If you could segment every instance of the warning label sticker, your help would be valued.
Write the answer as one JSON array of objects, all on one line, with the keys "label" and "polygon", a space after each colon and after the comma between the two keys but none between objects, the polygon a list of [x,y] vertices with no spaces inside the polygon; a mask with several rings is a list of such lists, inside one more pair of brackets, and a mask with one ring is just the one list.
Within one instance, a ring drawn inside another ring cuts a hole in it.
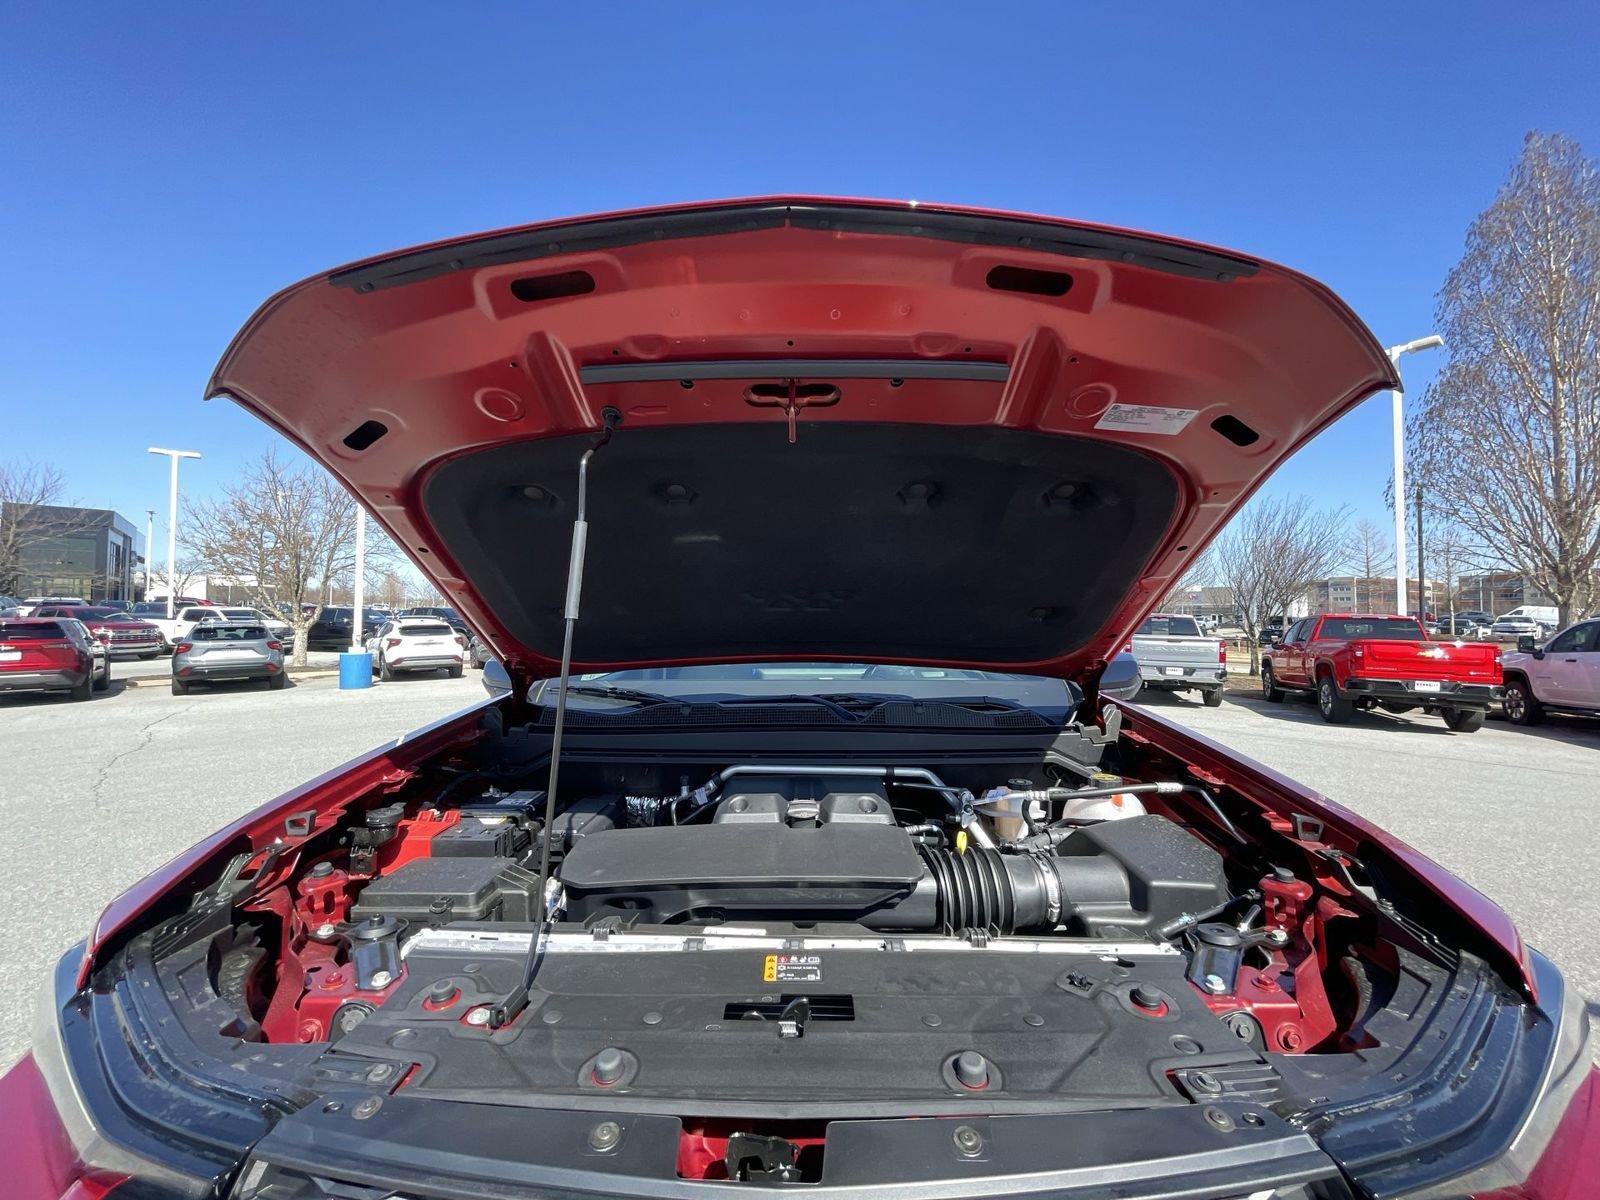
[{"label": "warning label sticker", "polygon": [[821,956],[816,954],[771,954],[764,957],[763,981],[770,983],[807,982],[822,982],[822,965]]},{"label": "warning label sticker", "polygon": [[1197,414],[1197,410],[1122,403],[1118,402],[1110,405],[1095,424],[1095,428],[1127,431],[1170,436],[1180,433]]}]

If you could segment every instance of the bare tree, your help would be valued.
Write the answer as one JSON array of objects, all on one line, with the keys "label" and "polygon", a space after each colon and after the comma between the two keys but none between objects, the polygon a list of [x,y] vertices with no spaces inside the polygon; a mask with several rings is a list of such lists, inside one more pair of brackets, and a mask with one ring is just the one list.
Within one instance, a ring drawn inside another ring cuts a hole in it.
[{"label": "bare tree", "polygon": [[1286,614],[1312,581],[1329,576],[1344,557],[1347,540],[1348,515],[1346,509],[1316,509],[1308,496],[1254,500],[1229,525],[1213,545],[1219,577],[1231,589],[1250,648],[1252,674],[1259,669],[1259,632],[1267,617]]},{"label": "bare tree", "polygon": [[391,609],[397,611],[406,606],[406,592],[405,583],[398,573],[391,569],[383,572],[374,589],[374,595],[377,601]]},{"label": "bare tree", "polygon": [[[211,568],[235,586],[249,589],[257,606],[267,608],[280,604],[294,631],[293,664],[304,666],[308,631],[321,612],[323,582],[353,571],[356,502],[332,476],[308,466],[286,464],[271,450],[217,498],[192,505],[188,517],[194,547]],[[385,539],[373,539],[368,548],[369,561],[393,551]]]},{"label": "bare tree", "polygon": [[1425,557],[1433,575],[1443,586],[1445,607],[1453,623],[1456,610],[1456,598],[1462,573],[1477,562],[1477,556],[1472,545],[1458,527],[1439,522],[1425,533]]},{"label": "bare tree", "polygon": [[0,462],[0,593],[15,593],[25,590],[22,572],[27,551],[50,539],[83,532],[87,527],[72,509],[63,505],[64,477],[55,466],[23,460]]},{"label": "bare tree", "polygon": [[164,560],[159,564],[151,564],[151,592],[160,598],[167,595],[169,586],[174,597],[189,593],[194,585],[208,574],[207,565],[203,558],[193,550],[181,548],[180,553],[170,572]]},{"label": "bare tree", "polygon": [[1458,521],[1486,551],[1555,599],[1564,625],[1596,603],[1596,569],[1600,564],[1600,173],[1575,142],[1561,135],[1529,134],[1520,159],[1492,205],[1472,223],[1463,256],[1439,293],[1438,320],[1451,360],[1415,410],[1407,436],[1429,509]]},{"label": "bare tree", "polygon": [[1361,612],[1373,611],[1377,585],[1373,582],[1392,570],[1393,558],[1392,535],[1370,520],[1364,517],[1357,520],[1349,533],[1344,550],[1347,568],[1356,579],[1356,606]]}]

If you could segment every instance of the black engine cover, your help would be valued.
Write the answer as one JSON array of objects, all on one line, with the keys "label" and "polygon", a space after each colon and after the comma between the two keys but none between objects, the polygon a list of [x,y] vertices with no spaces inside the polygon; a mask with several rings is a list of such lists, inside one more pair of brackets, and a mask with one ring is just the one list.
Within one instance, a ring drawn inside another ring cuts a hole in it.
[{"label": "black engine cover", "polygon": [[582,838],[566,856],[560,871],[570,921],[585,921],[604,916],[622,916],[653,924],[771,918],[776,914],[787,920],[854,920],[909,898],[924,878],[923,866],[908,835],[893,825],[861,824],[796,827],[775,823],[758,825],[720,824],[604,831]]}]

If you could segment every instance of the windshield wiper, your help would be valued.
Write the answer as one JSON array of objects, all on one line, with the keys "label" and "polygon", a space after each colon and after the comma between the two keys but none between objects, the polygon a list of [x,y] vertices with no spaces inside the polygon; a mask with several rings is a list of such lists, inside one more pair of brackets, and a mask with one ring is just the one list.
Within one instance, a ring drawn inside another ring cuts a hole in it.
[{"label": "windshield wiper", "polygon": [[609,685],[585,684],[569,684],[568,694],[606,698],[641,705],[652,705],[666,703],[681,704],[687,701],[653,692]]}]

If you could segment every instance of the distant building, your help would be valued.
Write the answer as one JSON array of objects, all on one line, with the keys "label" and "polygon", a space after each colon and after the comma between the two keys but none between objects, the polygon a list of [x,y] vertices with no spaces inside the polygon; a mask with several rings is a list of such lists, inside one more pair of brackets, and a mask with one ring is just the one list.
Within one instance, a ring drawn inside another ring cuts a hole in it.
[{"label": "distant building", "polygon": [[136,527],[115,511],[58,506],[32,506],[18,513],[18,506],[8,504],[0,515],[0,522],[17,521],[24,532],[14,580],[1,582],[0,591],[11,591],[18,596],[49,595],[77,596],[92,602],[135,599]]},{"label": "distant building", "polygon": [[1458,580],[1456,607],[1460,609],[1485,611],[1497,616],[1521,605],[1555,606],[1556,601],[1536,586],[1529,584],[1520,572],[1500,571],[1461,576]]},{"label": "distant building", "polygon": [[[1396,582],[1394,577],[1354,577],[1346,576],[1314,581],[1308,585],[1304,599],[1307,614],[1334,612],[1355,613],[1389,613],[1395,609]],[[1408,611],[1415,613],[1420,607],[1437,613],[1436,602],[1443,603],[1443,585],[1437,580],[1426,580],[1421,590],[1422,602],[1419,606],[1417,580],[1407,579]]]},{"label": "distant building", "polygon": [[1216,617],[1225,624],[1231,624],[1236,617],[1232,588],[1223,586],[1186,587],[1172,594],[1163,608],[1169,612],[1197,617]]}]

